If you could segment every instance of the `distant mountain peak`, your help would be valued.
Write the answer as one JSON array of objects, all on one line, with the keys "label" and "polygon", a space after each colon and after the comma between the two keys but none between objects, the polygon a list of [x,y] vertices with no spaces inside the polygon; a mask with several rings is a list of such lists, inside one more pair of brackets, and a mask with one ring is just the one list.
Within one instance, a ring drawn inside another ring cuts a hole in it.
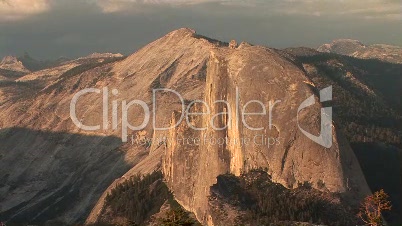
[{"label": "distant mountain peak", "polygon": [[351,43],[359,45],[364,46],[364,44],[358,40],[352,39],[336,39],[332,41],[332,44],[343,43]]},{"label": "distant mountain peak", "polygon": [[21,56],[17,58],[28,70],[32,72],[41,70],[47,68],[52,67],[66,61],[66,59],[62,59],[60,58],[56,60],[38,60],[32,57],[31,56],[28,52],[23,52],[25,53]]},{"label": "distant mountain peak", "polygon": [[33,61],[33,59],[28,52],[25,51],[23,55],[24,56],[18,57],[21,58],[28,59],[32,59]]},{"label": "distant mountain peak", "polygon": [[26,68],[25,67],[21,61],[19,61],[17,57],[13,56],[5,56],[0,63],[0,69],[2,69],[19,72],[29,73],[30,71]]},{"label": "distant mountain peak", "polygon": [[335,39],[337,40],[333,40],[330,44],[325,44],[319,47],[317,50],[321,52],[333,52],[341,54],[348,55],[362,48],[363,48],[367,47],[364,44],[357,40],[349,39]]},{"label": "distant mountain peak", "polygon": [[394,63],[402,63],[402,48],[397,46],[388,45],[382,44],[366,45],[361,42],[357,40],[349,39],[337,39],[328,44],[325,44],[316,49],[320,52],[333,53],[350,56],[358,58],[367,59],[377,59],[383,61]]},{"label": "distant mountain peak", "polygon": [[2,60],[0,64],[4,65],[7,64],[11,64],[17,62],[18,62],[17,58],[13,56],[5,56]]}]

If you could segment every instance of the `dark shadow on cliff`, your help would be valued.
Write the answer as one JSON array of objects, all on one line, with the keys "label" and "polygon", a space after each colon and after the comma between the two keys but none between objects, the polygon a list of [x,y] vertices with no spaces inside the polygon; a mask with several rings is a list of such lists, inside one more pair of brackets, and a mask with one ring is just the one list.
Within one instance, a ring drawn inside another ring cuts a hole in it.
[{"label": "dark shadow on cliff", "polygon": [[52,132],[32,130],[25,128],[8,128],[0,130],[0,221],[11,223],[27,223],[40,225],[49,220],[58,220],[70,224],[83,222],[96,202],[107,187],[117,178],[121,176],[131,168],[125,161],[124,152],[118,148],[122,145],[120,137],[86,135],[58,132]]}]

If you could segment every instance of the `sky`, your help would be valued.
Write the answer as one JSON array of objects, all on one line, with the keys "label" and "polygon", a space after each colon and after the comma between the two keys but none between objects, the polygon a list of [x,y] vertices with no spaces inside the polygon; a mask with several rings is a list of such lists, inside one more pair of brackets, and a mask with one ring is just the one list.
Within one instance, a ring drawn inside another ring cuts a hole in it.
[{"label": "sky", "polygon": [[39,59],[54,59],[62,56],[72,58],[88,55],[94,52],[111,52],[129,55],[148,43],[175,29],[188,27],[203,35],[224,41],[229,41],[233,39],[276,48],[281,48],[303,46],[315,48],[334,39],[345,38],[356,39],[366,44],[381,43],[402,46],[402,0],[397,0],[0,0],[0,57],[8,55],[18,56],[27,52],[33,57]]}]

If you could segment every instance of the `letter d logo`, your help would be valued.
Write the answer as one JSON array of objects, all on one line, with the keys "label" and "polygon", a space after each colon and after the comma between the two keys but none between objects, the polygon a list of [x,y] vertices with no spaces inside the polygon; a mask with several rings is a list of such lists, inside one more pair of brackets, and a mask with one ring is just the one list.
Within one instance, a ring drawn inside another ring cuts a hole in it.
[{"label": "letter d logo", "polygon": [[[299,124],[299,112],[303,109],[315,104],[315,99],[313,94],[301,104],[298,109],[297,114],[297,120],[298,126],[302,133],[310,139],[324,147],[329,148],[332,146],[332,107],[321,108],[321,130],[319,136],[315,136],[302,129]],[[320,91],[320,102],[323,102],[332,100],[332,86],[328,87]]]}]

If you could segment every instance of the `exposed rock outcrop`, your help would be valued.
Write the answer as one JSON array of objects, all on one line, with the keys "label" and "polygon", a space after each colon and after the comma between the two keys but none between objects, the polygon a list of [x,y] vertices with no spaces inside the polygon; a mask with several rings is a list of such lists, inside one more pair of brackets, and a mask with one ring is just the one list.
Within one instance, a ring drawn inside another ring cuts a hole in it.
[{"label": "exposed rock outcrop", "polygon": [[234,49],[238,47],[236,46],[238,46],[236,41],[235,40],[231,40],[229,44],[229,48]]}]

